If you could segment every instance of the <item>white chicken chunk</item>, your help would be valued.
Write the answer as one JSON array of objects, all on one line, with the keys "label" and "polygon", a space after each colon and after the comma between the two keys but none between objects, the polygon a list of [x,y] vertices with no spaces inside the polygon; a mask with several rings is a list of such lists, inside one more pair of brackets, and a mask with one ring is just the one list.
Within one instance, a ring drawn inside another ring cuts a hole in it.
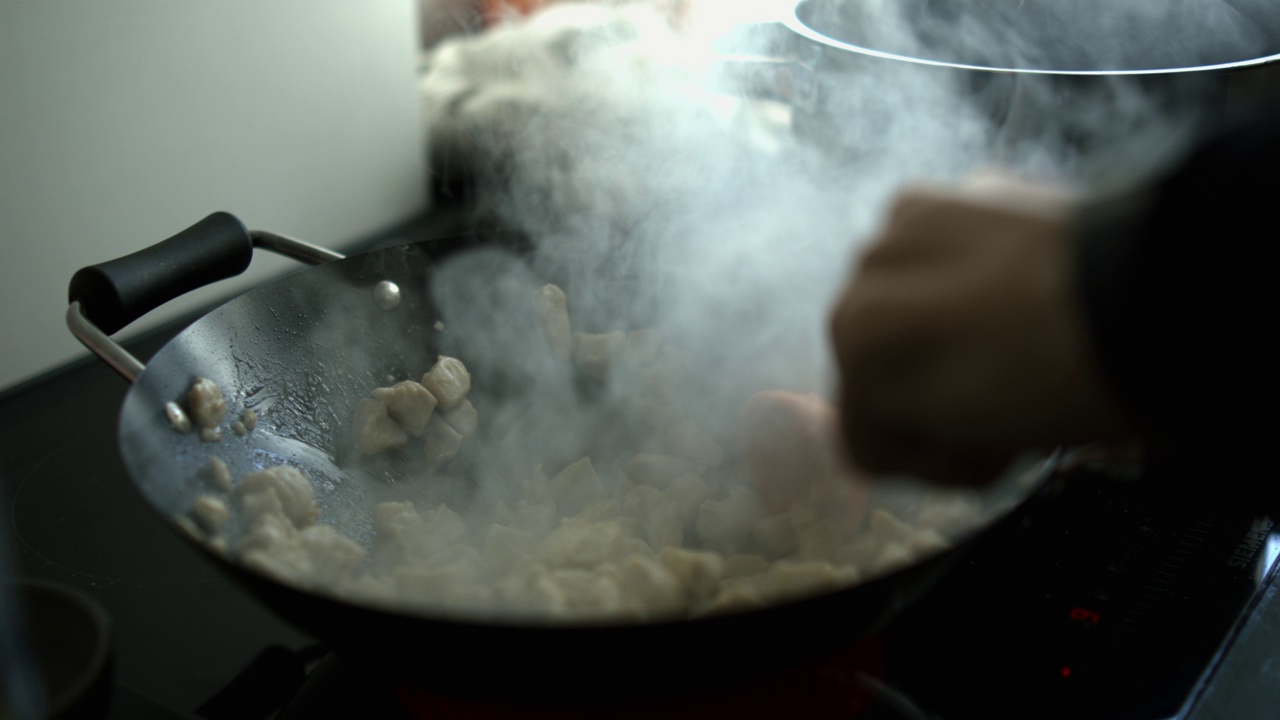
[{"label": "white chicken chunk", "polygon": [[223,430],[219,427],[214,427],[210,428],[202,428],[199,433],[201,440],[205,442],[218,442],[222,440],[223,436]]},{"label": "white chicken chunk", "polygon": [[497,577],[505,576],[517,568],[528,566],[537,540],[532,534],[503,525],[495,523],[490,526],[486,536],[482,556],[490,571]]},{"label": "white chicken chunk", "polygon": [[685,473],[672,480],[666,491],[667,500],[683,517],[696,512],[703,502],[714,496],[716,490],[699,475],[692,473]]},{"label": "white chicken chunk", "polygon": [[617,572],[604,572],[565,568],[550,571],[551,576],[564,592],[567,608],[582,617],[604,617],[616,615],[623,611],[625,601]]},{"label": "white chicken chunk", "polygon": [[648,485],[660,489],[666,489],[674,478],[696,471],[696,466],[688,461],[683,459],[667,455],[648,453],[637,453],[628,464],[625,471],[626,477],[636,484]]},{"label": "white chicken chunk", "polygon": [[621,576],[619,584],[627,603],[644,616],[659,616],[675,614],[682,610],[685,604],[685,590],[675,575],[658,562],[649,558],[640,556],[632,556],[621,566]]},{"label": "white chicken chunk", "polygon": [[433,367],[422,377],[421,384],[437,399],[439,408],[443,411],[451,410],[467,396],[471,388],[471,376],[464,364],[456,358],[440,355]]},{"label": "white chicken chunk", "polygon": [[444,421],[464,438],[474,435],[478,427],[478,414],[472,403],[468,399],[464,399],[451,410],[443,414]]},{"label": "white chicken chunk", "polygon": [[753,492],[743,487],[732,487],[724,500],[705,500],[699,508],[696,524],[696,529],[703,545],[727,554],[740,551],[746,545],[752,526],[765,515],[759,497]]},{"label": "white chicken chunk", "polygon": [[697,601],[710,597],[715,591],[724,575],[724,559],[717,553],[706,551],[697,551],[666,546],[659,554],[659,559],[663,566],[675,576],[685,589],[686,593],[690,599]]},{"label": "white chicken chunk", "polygon": [[187,402],[189,414],[196,422],[198,426],[204,429],[212,429],[217,427],[227,414],[227,406],[220,388],[211,380],[198,376],[195,381],[190,387],[187,394]]},{"label": "white chicken chunk", "polygon": [[374,507],[373,514],[375,537],[373,543],[373,561],[376,567],[386,570],[403,563],[422,564],[433,555],[456,543],[465,533],[466,528],[461,518],[446,505],[442,504],[424,515],[418,513],[411,501],[380,503]]},{"label": "white chicken chunk", "polygon": [[580,512],[590,501],[605,496],[604,490],[589,457],[585,457],[567,466],[553,477],[548,483],[548,495],[556,504],[561,515],[574,515]]},{"label": "white chicken chunk", "polygon": [[427,424],[424,434],[424,455],[427,467],[431,471],[438,470],[452,460],[460,449],[464,439],[460,433],[438,416],[433,416]]},{"label": "white chicken chunk", "polygon": [[224,501],[220,498],[209,495],[200,495],[193,501],[190,512],[191,516],[203,530],[211,534],[217,534],[226,524],[230,517],[230,513]]},{"label": "white chicken chunk", "polygon": [[376,388],[372,393],[373,397],[385,405],[389,416],[411,437],[420,437],[437,405],[437,399],[426,387],[412,380],[406,380],[389,387]]},{"label": "white chicken chunk", "polygon": [[620,525],[616,522],[588,523],[567,518],[554,530],[547,537],[538,548],[536,559],[549,568],[567,567],[592,568],[607,561],[619,559],[627,555],[629,546]]},{"label": "white chicken chunk", "polygon": [[656,327],[630,331],[626,335],[626,356],[629,363],[640,366],[651,365],[657,361],[662,347],[662,334]]},{"label": "white chicken chunk", "polygon": [[277,466],[246,475],[234,492],[241,498],[242,507],[265,499],[267,507],[279,507],[279,512],[298,528],[304,528],[312,524],[319,515],[310,481],[297,469],[286,466]]},{"label": "white chicken chunk", "polygon": [[566,294],[557,286],[549,283],[534,292],[534,307],[538,322],[555,356],[568,360],[571,354],[573,343],[568,312]]},{"label": "white chicken chunk", "polygon": [[247,567],[285,582],[312,589],[335,593],[350,584],[355,570],[363,559],[363,549],[328,525],[317,525],[296,533],[278,538],[269,545],[256,546],[242,552],[241,561]]},{"label": "white chicken chunk", "polygon": [[691,420],[685,419],[677,422],[668,428],[666,435],[666,447],[672,455],[706,466],[720,466],[724,459],[724,452],[721,446],[710,436],[705,433]]},{"label": "white chicken chunk", "polygon": [[387,406],[381,401],[371,398],[362,398],[355,407],[352,418],[352,436],[357,453],[362,456],[377,454],[401,447],[408,441],[408,435],[389,415]]},{"label": "white chicken chunk", "polygon": [[598,378],[604,377],[612,367],[620,362],[625,355],[627,344],[626,334],[619,331],[601,334],[573,332],[573,357],[575,365],[588,375]]},{"label": "white chicken chunk", "polygon": [[556,527],[558,514],[555,503],[548,500],[537,502],[521,500],[516,503],[511,526],[539,538],[544,537]]}]

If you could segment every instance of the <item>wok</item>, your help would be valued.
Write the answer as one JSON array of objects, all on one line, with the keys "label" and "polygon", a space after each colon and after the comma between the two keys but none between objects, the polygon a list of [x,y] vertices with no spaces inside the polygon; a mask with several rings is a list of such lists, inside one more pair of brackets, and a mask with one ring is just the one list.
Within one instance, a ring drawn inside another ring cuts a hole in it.
[{"label": "wok", "polygon": [[[486,247],[521,258],[528,244],[511,234],[469,235],[386,248],[348,258],[271,232],[250,231],[234,216],[217,212],[166,241],[129,256],[78,271],[70,284],[67,322],[74,334],[133,384],[122,406],[118,431],[120,453],[136,488],[179,534],[284,619],[394,681],[458,694],[563,700],[662,694],[735,682],[821,656],[878,629],[931,587],[952,565],[999,533],[1016,532],[1030,522],[1040,501],[1052,494],[1059,452],[1038,458],[1033,472],[999,485],[988,521],[948,549],[890,573],[838,591],[735,614],[643,623],[601,622],[557,624],[527,620],[484,620],[457,614],[413,614],[357,604],[284,583],[242,567],[182,532],[178,522],[196,496],[209,491],[202,474],[212,454],[224,460],[236,477],[273,464],[301,467],[314,486],[323,521],[367,542],[369,509],[379,500],[411,498],[420,503],[438,502],[451,489],[435,484],[392,483],[343,468],[341,444],[333,440],[354,399],[409,369],[429,366],[437,353],[465,353],[466,333],[432,328],[439,315],[428,289],[441,262]],[[107,337],[150,309],[197,286],[242,272],[248,265],[255,245],[319,264],[244,293],[195,321],[143,365]],[[261,418],[253,432],[203,443],[195,433],[175,433],[173,403],[182,399],[196,376],[210,378],[224,390],[231,418],[252,406]],[[401,291],[400,304],[385,310],[373,298],[382,281],[393,281]]]}]

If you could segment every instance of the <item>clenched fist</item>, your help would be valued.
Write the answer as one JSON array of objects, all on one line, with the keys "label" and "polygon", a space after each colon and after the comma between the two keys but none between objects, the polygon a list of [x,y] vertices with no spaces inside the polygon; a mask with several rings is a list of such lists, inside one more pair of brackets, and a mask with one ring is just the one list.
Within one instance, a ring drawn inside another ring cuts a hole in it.
[{"label": "clenched fist", "polygon": [[1063,190],[989,176],[956,186],[918,188],[902,192],[838,302],[830,322],[841,381],[838,402],[841,431],[854,462],[873,473],[906,473],[941,483],[976,484],[995,479],[1010,460],[1022,450],[1067,443],[1127,438],[1131,425],[1102,377],[1077,301],[1071,254],[1073,196]]}]

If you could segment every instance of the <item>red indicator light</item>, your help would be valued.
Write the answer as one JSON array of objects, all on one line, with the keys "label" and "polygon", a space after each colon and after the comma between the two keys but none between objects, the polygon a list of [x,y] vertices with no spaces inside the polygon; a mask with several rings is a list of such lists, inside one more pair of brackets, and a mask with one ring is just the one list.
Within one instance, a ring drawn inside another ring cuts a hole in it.
[{"label": "red indicator light", "polygon": [[1096,624],[1100,621],[1100,617],[1098,613],[1083,607],[1076,606],[1072,608],[1069,613],[1069,617],[1073,620],[1082,621],[1088,621]]},{"label": "red indicator light", "polygon": [[1063,678],[1067,678],[1071,676],[1072,671],[1070,666],[1065,666],[1065,665],[1060,668],[1060,673]]}]

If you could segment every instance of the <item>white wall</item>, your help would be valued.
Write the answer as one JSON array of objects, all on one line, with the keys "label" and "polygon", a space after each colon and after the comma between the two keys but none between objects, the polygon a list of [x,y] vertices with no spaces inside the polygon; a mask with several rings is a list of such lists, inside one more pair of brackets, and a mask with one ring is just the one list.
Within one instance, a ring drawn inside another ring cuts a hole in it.
[{"label": "white wall", "polygon": [[[336,247],[418,214],[426,206],[424,146],[415,78],[419,27],[415,0],[110,0],[0,0],[0,390],[86,352],[64,328],[67,283],[76,269],[128,253],[162,239],[218,209],[234,213],[249,225]],[[241,290],[296,266],[288,261],[259,253],[246,276],[191,294],[120,333],[121,337]]]}]

